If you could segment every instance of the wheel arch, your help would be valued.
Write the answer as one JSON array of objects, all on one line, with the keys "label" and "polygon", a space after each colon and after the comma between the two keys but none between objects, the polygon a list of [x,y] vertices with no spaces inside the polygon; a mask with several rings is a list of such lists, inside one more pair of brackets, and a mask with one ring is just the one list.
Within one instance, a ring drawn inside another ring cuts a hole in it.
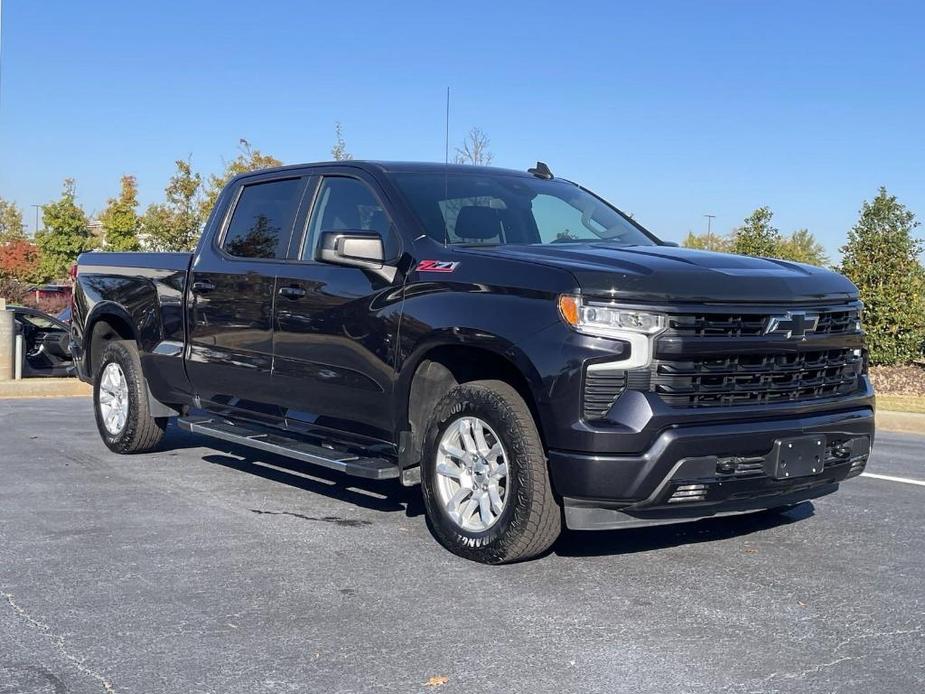
[{"label": "wheel arch", "polygon": [[479,380],[500,380],[512,386],[526,403],[534,419],[544,445],[542,381],[538,372],[524,353],[515,346],[496,338],[488,343],[473,344],[462,341],[431,342],[415,351],[413,359],[406,360],[403,370],[404,378],[400,378],[401,428],[407,438],[403,467],[419,464],[427,416],[442,397],[453,387],[459,384]]},{"label": "wheel arch", "polygon": [[87,321],[84,333],[84,351],[86,362],[86,371],[89,377],[93,378],[99,357],[108,342],[116,339],[133,341],[137,346],[137,335],[132,318],[125,309],[115,303],[103,302],[95,307]]}]

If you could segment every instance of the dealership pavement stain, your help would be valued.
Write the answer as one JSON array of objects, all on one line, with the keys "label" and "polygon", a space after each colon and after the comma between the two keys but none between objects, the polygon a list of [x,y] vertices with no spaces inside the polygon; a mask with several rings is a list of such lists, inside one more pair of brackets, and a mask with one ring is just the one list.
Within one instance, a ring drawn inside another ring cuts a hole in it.
[{"label": "dealership pavement stain", "polygon": [[339,526],[348,527],[359,527],[372,525],[371,521],[356,519],[350,519],[334,516],[315,517],[306,515],[300,513],[284,511],[269,511],[257,509],[251,509],[251,512],[262,515],[286,515],[310,521],[331,523]]},{"label": "dealership pavement stain", "polygon": [[[68,689],[62,679],[43,666],[18,663],[0,663],[0,676],[5,675],[4,681],[11,680],[12,686],[5,686],[2,692],[35,692],[44,684],[50,685],[53,689],[54,694],[68,694]],[[43,689],[47,692],[47,686]]]}]

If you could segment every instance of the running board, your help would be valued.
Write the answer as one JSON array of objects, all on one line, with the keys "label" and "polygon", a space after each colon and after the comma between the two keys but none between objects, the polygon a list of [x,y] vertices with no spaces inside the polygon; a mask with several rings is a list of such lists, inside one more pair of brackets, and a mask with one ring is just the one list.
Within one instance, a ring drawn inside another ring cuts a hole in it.
[{"label": "running board", "polygon": [[376,480],[399,478],[399,468],[395,463],[386,459],[361,457],[352,453],[330,449],[291,438],[284,435],[255,429],[214,418],[192,417],[182,417],[177,419],[178,426],[186,431],[240,444],[257,449],[321,466],[353,476]]}]

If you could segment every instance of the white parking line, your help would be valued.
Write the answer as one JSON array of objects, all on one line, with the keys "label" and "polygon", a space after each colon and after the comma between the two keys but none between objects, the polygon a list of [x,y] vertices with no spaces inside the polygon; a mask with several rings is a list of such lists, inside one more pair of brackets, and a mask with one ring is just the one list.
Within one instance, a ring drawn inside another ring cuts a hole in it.
[{"label": "white parking line", "polygon": [[920,486],[925,486],[925,481],[907,478],[864,472],[860,474],[863,476],[883,480],[909,484]]}]

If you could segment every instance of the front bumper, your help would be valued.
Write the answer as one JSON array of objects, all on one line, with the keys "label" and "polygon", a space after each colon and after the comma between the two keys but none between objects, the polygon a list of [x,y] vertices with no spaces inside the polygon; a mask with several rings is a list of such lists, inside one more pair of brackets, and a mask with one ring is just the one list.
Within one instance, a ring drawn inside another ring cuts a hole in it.
[{"label": "front bumper", "polygon": [[[595,455],[552,450],[548,458],[554,489],[564,500],[566,526],[573,529],[602,529],[680,521],[785,506],[834,492],[842,480],[860,474],[866,465],[874,435],[874,413],[870,407],[847,411],[783,419],[732,422],[674,427],[663,430],[644,453],[632,455]],[[782,480],[775,475],[774,441],[816,434],[824,448],[821,472]]]}]

